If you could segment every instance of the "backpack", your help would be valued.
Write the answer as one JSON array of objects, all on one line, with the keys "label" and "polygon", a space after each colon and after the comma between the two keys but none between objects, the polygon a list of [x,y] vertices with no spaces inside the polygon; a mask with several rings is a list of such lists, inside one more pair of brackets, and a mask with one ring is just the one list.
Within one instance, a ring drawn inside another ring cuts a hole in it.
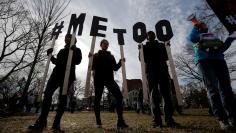
[{"label": "backpack", "polygon": [[218,49],[222,46],[224,45],[223,41],[222,41],[218,38],[212,33],[201,33],[200,35],[200,39],[198,43],[195,44],[195,48],[196,47],[202,50],[211,49]]}]

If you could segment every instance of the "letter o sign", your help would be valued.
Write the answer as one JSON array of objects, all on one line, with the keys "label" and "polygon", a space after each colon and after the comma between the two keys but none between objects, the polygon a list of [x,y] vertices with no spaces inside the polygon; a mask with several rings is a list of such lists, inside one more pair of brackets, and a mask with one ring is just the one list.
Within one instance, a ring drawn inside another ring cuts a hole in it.
[{"label": "letter o sign", "polygon": [[169,21],[167,20],[161,20],[155,25],[156,31],[156,35],[158,39],[159,40],[165,42],[170,40],[173,36],[173,34],[171,26]]}]

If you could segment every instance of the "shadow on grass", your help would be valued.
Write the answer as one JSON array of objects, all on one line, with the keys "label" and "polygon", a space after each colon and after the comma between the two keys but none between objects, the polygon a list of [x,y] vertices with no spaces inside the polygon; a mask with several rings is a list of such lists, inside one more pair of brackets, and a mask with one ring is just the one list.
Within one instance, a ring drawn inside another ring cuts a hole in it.
[{"label": "shadow on grass", "polygon": [[213,115],[207,114],[193,114],[183,113],[178,116],[211,116]]},{"label": "shadow on grass", "polygon": [[236,130],[228,131],[224,131],[220,129],[211,129],[203,127],[199,127],[189,126],[180,126],[175,129],[181,129],[186,131],[187,132],[192,132],[207,133],[214,133],[212,132],[217,133],[235,133],[236,131]]},{"label": "shadow on grass", "polygon": [[183,114],[178,114],[181,116],[211,116],[213,115],[209,114],[209,109],[184,109],[182,113]]}]

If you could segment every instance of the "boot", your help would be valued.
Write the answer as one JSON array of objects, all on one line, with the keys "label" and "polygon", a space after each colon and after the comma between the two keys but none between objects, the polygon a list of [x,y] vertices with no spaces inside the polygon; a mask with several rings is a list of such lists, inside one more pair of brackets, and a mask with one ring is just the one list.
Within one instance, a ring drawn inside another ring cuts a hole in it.
[{"label": "boot", "polygon": [[119,129],[122,128],[128,128],[129,127],[125,122],[124,120],[118,120],[117,125],[118,130]]},{"label": "boot", "polygon": [[53,124],[52,129],[54,133],[64,133],[66,131],[62,130],[61,131],[60,125],[54,125]]},{"label": "boot", "polygon": [[60,125],[60,119],[57,119],[57,116],[54,121],[52,126],[52,130],[55,132],[60,132],[61,133],[65,131],[61,130]]},{"label": "boot", "polygon": [[96,119],[96,125],[97,123],[96,127],[98,128],[102,128],[102,126],[101,119]]},{"label": "boot", "polygon": [[227,120],[219,120],[219,124],[222,131],[227,131],[225,132],[232,130],[233,128],[229,123]]},{"label": "boot", "polygon": [[178,127],[181,125],[173,120],[175,119],[170,119],[166,121],[167,128],[168,127],[172,127],[170,128]]},{"label": "boot", "polygon": [[235,129],[236,127],[236,122],[234,118],[229,118],[228,121],[230,126],[234,127]]},{"label": "boot", "polygon": [[29,126],[28,128],[32,130],[44,130],[42,129],[46,128],[47,124],[47,121],[43,121],[39,119],[35,122],[35,124]]},{"label": "boot", "polygon": [[153,120],[152,122],[152,126],[151,124],[152,128],[162,128],[163,126],[162,124],[162,120]]}]

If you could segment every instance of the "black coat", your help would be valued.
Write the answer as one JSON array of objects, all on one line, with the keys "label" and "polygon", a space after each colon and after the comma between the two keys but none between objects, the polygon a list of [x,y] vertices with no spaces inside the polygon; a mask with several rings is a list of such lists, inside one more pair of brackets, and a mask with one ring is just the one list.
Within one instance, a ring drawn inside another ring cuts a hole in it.
[{"label": "black coat", "polygon": [[162,43],[159,43],[159,42],[155,40],[154,42],[147,42],[146,45],[143,46],[144,57],[144,61],[146,64],[146,72],[148,73],[152,73],[157,71],[158,72],[163,70],[164,69],[168,69],[166,62],[168,59],[167,53],[165,47],[166,46]]},{"label": "black coat", "polygon": [[98,53],[95,53],[93,59],[93,64],[92,69],[94,72],[94,80],[100,79],[101,80],[105,79],[110,80],[114,80],[114,76],[113,71],[117,71],[121,66],[121,62],[120,61],[117,65],[115,58],[114,57],[109,51],[99,50]]},{"label": "black coat", "polygon": [[[57,58],[56,58],[52,56],[51,61],[52,63],[56,65],[53,70],[52,76],[56,76],[54,77],[57,78],[61,81],[65,80],[64,79],[65,71],[66,70],[67,60],[69,52],[69,48],[68,46],[70,45],[66,45],[65,48],[61,49],[57,55]],[[76,66],[74,66],[80,64],[80,63],[82,59],[82,54],[80,49],[76,47],[73,50],[73,54],[71,66],[70,73],[69,81],[74,81],[76,77],[75,74],[75,70]]]}]

